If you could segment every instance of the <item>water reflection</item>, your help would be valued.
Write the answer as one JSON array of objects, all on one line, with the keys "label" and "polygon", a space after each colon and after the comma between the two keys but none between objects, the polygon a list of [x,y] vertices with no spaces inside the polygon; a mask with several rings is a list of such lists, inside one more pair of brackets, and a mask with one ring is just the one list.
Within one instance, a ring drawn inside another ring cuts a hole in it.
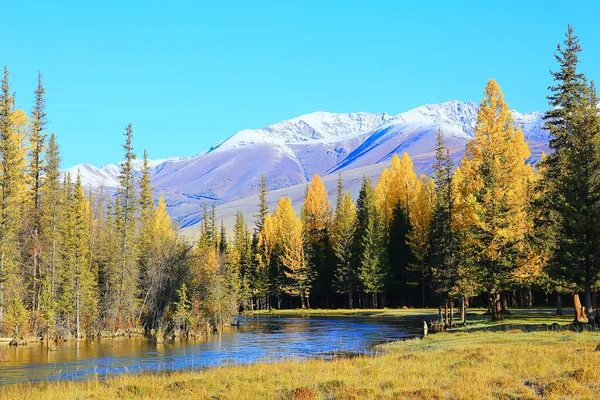
[{"label": "water reflection", "polygon": [[13,383],[31,381],[63,379],[85,379],[95,376],[103,377],[113,373],[203,368],[216,365],[250,363],[260,361],[272,361],[288,358],[326,356],[336,352],[366,352],[375,344],[414,335],[416,327],[392,321],[375,321],[363,318],[253,318],[241,320],[241,326],[221,334],[216,334],[203,341],[179,341],[162,345],[142,338],[115,338],[81,342],[69,342],[59,345],[52,351],[39,342],[23,347],[11,348],[1,347],[0,351],[6,352],[6,361],[0,363],[0,383]]}]

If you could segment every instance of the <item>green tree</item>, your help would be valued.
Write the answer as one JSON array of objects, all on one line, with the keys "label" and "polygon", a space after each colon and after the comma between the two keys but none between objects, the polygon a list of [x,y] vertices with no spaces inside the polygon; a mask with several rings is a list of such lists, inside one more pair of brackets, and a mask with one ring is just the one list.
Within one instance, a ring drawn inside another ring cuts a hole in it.
[{"label": "green tree", "polygon": [[353,296],[356,293],[358,282],[357,270],[353,262],[353,243],[356,226],[356,209],[350,194],[348,191],[341,194],[343,187],[340,180],[338,187],[338,199],[333,224],[333,230],[332,241],[337,263],[337,267],[335,273],[335,280],[338,293],[348,294],[348,305],[350,309],[354,308]]},{"label": "green tree", "polygon": [[585,297],[584,302],[588,316],[593,318],[593,311],[591,291],[598,278],[600,267],[599,249],[600,197],[598,186],[598,142],[599,124],[596,106],[598,101],[593,84],[588,86],[584,75],[578,72],[578,54],[581,50],[578,37],[573,34],[573,29],[569,25],[563,47],[559,44],[555,56],[559,64],[559,70],[552,73],[555,83],[550,89],[551,93],[548,98],[551,109],[545,114],[546,128],[551,134],[550,146],[553,151],[547,158],[545,162],[551,192],[550,196],[555,226],[554,249],[550,263],[550,273],[555,280],[568,282],[574,297],[576,320],[586,320],[586,316],[582,313],[578,293],[584,290]]},{"label": "green tree", "polygon": [[354,241],[354,252],[355,262],[358,267],[358,275],[363,291],[371,296],[373,306],[378,307],[377,297],[383,290],[387,276],[386,264],[384,258],[384,216],[377,206],[375,196],[375,192],[371,184],[371,180],[363,176],[363,179],[357,202],[357,214],[356,223],[358,228],[355,230]]},{"label": "green tree", "polygon": [[118,234],[119,248],[119,270],[114,287],[118,288],[116,305],[117,309],[117,323],[120,325],[124,323],[128,324],[133,323],[137,313],[138,280],[139,276],[138,259],[138,247],[136,241],[136,215],[139,207],[135,187],[135,177],[133,167],[133,163],[136,157],[133,151],[133,130],[130,123],[125,129],[125,143],[123,147],[126,156],[120,166],[119,185],[115,205],[115,226]]}]

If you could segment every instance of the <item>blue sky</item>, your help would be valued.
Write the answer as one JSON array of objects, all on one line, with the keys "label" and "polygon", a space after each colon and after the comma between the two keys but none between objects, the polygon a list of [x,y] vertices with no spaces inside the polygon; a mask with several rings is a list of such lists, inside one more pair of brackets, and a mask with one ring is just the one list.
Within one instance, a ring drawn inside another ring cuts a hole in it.
[{"label": "blue sky", "polygon": [[135,131],[134,145],[139,154],[147,147],[151,158],[196,154],[239,130],[253,128],[314,111],[350,112],[357,111],[398,113],[420,105],[454,99],[479,102],[486,80],[493,77],[499,82],[511,107],[523,112],[545,109],[550,69],[556,66],[552,53],[562,39],[568,23],[572,23],[585,51],[581,54],[582,69],[591,78],[600,79],[600,6],[597,1],[521,1],[517,2],[459,1],[448,2],[364,1],[132,1],[91,1],[12,1],[2,5],[3,40],[0,49],[0,64],[8,64],[18,106],[30,110],[38,69],[44,74],[48,97],[49,130],[58,134],[65,168],[83,162],[101,165],[120,160],[123,128],[131,121]]}]

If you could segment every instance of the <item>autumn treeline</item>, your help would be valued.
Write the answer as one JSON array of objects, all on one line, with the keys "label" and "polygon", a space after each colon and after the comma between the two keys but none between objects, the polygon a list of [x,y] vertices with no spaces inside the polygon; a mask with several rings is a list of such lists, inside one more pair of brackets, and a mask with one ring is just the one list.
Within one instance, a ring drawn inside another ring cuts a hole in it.
[{"label": "autumn treeline", "polygon": [[155,203],[146,151],[141,174],[134,171],[136,161],[131,124],[125,128],[124,160],[121,164],[117,193],[83,187],[79,176],[61,176],[59,149],[55,136],[46,134],[45,91],[40,74],[30,114],[16,108],[5,66],[0,98],[0,334],[13,336],[78,337],[141,331],[157,336],[198,333],[226,325],[241,310],[298,307],[344,307],[461,306],[463,320],[468,302],[487,303],[492,319],[498,319],[520,292],[531,302],[531,289],[544,294],[555,294],[559,306],[563,295],[572,296],[577,321],[594,320],[600,268],[600,123],[595,85],[577,70],[580,45],[570,26],[565,41],[556,52],[558,67],[548,98],[550,109],[545,116],[545,127],[551,135],[551,152],[534,167],[527,162],[531,154],[496,81],[490,80],[485,88],[473,139],[467,144],[465,156],[455,169],[441,130],[437,135],[436,160],[431,177],[416,175],[409,155],[394,156],[375,185],[365,177],[355,204],[339,176],[335,207],[331,206],[323,181],[316,175],[307,188],[299,216],[288,199],[282,197],[271,214],[267,206],[267,183],[262,179],[259,195],[260,203],[252,230],[240,211],[232,233],[217,221],[215,206],[205,205],[199,238],[192,243],[180,237],[168,214],[164,198]]},{"label": "autumn treeline", "polygon": [[80,176],[61,175],[59,149],[55,136],[46,134],[45,91],[40,73],[31,115],[14,107],[14,95],[11,91],[8,70],[5,66],[0,97],[0,320],[0,336],[62,338],[119,334],[146,331],[162,338],[165,334],[200,333],[225,325],[238,310],[237,289],[239,282],[238,273],[233,280],[226,268],[210,269],[206,256],[178,237],[162,197],[155,204],[147,155],[144,151],[142,174],[135,174],[136,156],[132,145],[133,133],[131,124],[125,128],[124,160],[120,165],[119,187],[115,194],[83,187]]},{"label": "autumn treeline", "polygon": [[[447,310],[460,303],[462,320],[469,300],[487,303],[492,319],[500,319],[511,302],[532,305],[532,288],[544,295],[555,294],[559,311],[563,293],[572,296],[578,321],[594,318],[600,268],[600,199],[599,138],[600,125],[595,87],[577,70],[579,43],[570,26],[564,44],[558,46],[556,57],[559,64],[548,98],[550,109],[545,115],[545,127],[551,135],[551,153],[535,166],[528,163],[530,152],[521,129],[514,124],[512,114],[496,81],[491,79],[486,86],[477,119],[474,138],[467,144],[465,156],[455,169],[441,130],[437,135],[436,160],[432,177],[416,176],[411,159],[406,153],[400,158],[394,155],[389,168],[384,170],[375,186],[365,177],[355,204],[339,179],[335,210],[331,209],[326,190],[319,176],[315,176],[307,189],[300,215],[296,215],[289,199],[282,198],[271,215],[266,208],[264,181],[261,190],[254,246],[246,233],[247,249],[254,248],[255,257],[248,256],[241,272],[250,294],[252,307],[341,306],[340,296],[345,296],[347,307],[418,306],[442,305]],[[244,227],[243,216],[238,215],[238,225]],[[578,294],[585,294],[583,309]]]}]

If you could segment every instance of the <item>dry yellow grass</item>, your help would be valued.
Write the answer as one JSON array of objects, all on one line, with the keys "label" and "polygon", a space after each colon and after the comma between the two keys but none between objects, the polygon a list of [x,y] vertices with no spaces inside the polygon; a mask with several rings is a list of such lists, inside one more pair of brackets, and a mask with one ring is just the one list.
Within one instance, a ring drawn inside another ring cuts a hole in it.
[{"label": "dry yellow grass", "polygon": [[465,333],[432,335],[427,338],[387,344],[377,348],[384,353],[373,357],[360,357],[351,359],[298,361],[216,368],[198,372],[183,372],[153,375],[120,375],[105,381],[63,382],[22,385],[10,385],[0,388],[1,399],[169,399],[437,399],[441,398],[468,399],[600,398],[600,352],[594,351],[600,339],[600,335],[589,333],[511,333]]}]

